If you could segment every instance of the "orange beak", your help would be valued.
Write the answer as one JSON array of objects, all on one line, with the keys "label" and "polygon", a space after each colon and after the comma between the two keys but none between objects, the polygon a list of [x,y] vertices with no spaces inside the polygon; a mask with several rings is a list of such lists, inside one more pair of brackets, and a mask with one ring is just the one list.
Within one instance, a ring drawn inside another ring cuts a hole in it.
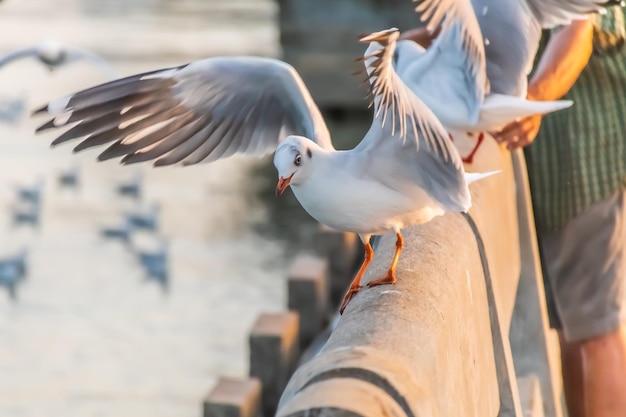
[{"label": "orange beak", "polygon": [[281,195],[284,191],[289,185],[292,178],[294,174],[291,174],[290,176],[286,178],[280,177],[276,188],[276,196]]}]

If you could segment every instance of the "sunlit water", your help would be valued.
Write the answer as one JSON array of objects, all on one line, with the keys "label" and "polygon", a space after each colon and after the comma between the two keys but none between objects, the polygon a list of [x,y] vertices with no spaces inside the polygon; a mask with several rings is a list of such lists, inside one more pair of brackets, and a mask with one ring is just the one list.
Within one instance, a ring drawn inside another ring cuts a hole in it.
[{"label": "sunlit water", "polygon": [[[288,238],[266,223],[281,218],[262,196],[271,187],[275,172],[268,168],[269,160],[230,159],[210,165],[161,169],[121,167],[115,162],[96,164],[94,152],[71,156],[71,145],[50,150],[51,135],[32,135],[38,122],[24,116],[16,126],[0,124],[0,256],[27,246],[29,250],[29,276],[18,287],[17,300],[11,300],[5,291],[0,291],[0,417],[29,416],[134,417],[199,416],[201,400],[219,375],[245,376],[248,370],[247,333],[258,312],[284,309],[284,276],[294,239],[307,241],[313,227],[291,229]],[[50,37],[103,54],[123,75],[174,65],[214,54],[254,54],[275,56],[278,52],[275,3],[268,0],[223,1],[197,0],[53,0],[4,0],[0,5],[0,54]],[[121,211],[155,202],[161,205],[160,235],[169,238],[170,284],[167,293],[154,281],[148,281],[131,248],[154,239],[147,231],[136,236],[130,245],[101,238],[99,228],[119,222]],[[25,60],[0,69],[0,97],[25,97],[31,109],[45,101],[106,80],[90,64],[76,64],[52,74],[35,62]],[[16,200],[14,188],[17,184],[35,184],[40,178],[45,184],[40,228],[11,225],[11,210]],[[114,185],[142,171],[146,188],[141,203],[116,195]],[[57,174],[78,162],[82,183],[79,191],[59,188]],[[289,211],[297,224],[307,220],[286,196]]]}]

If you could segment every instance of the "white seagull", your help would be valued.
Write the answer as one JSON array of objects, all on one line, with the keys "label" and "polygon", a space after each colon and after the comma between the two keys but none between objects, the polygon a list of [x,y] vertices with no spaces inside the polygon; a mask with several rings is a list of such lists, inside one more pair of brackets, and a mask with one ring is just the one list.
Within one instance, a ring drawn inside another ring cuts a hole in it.
[{"label": "white seagull", "polygon": [[542,30],[570,24],[574,20],[587,19],[590,13],[604,13],[607,6],[624,4],[622,0],[514,0],[471,0],[483,37],[489,42],[485,47],[487,72],[491,85],[491,91],[497,93],[525,97],[527,92],[527,76],[531,72],[534,59],[538,49]]},{"label": "white seagull", "polygon": [[[475,134],[477,143],[473,150],[464,160],[469,163],[483,139],[483,132],[497,131],[517,119],[535,114],[543,114],[571,106],[572,101],[531,101],[522,96],[496,93],[491,91],[485,55],[485,42],[471,0],[412,0],[418,3],[416,9],[422,21],[426,22],[426,28],[432,32],[440,28],[440,33],[427,50],[415,42],[408,40],[398,42],[394,65],[397,72],[407,85],[436,115],[454,139],[467,138],[467,133]],[[504,39],[508,39],[505,27],[500,35]],[[500,0],[507,4],[515,1]]]},{"label": "white seagull", "polygon": [[395,66],[396,71],[414,93],[423,100],[447,128],[472,132],[493,131],[520,117],[557,110],[572,105],[571,101],[540,102],[527,100],[523,97],[494,93],[490,92],[490,81],[487,76],[485,49],[485,42],[470,0],[412,0],[419,3],[416,8],[421,20],[427,21],[426,28],[433,31],[440,27],[441,32],[429,48],[425,49],[415,42],[402,40],[398,43]]},{"label": "white seagull", "polygon": [[366,61],[375,96],[375,117],[369,130],[355,149],[340,151],[333,147],[328,129],[307,88],[294,68],[280,60],[257,57],[213,57],[177,67],[136,75],[100,85],[53,101],[34,112],[52,114],[53,119],[41,126],[37,131],[78,123],[53,141],[55,145],[87,135],[73,150],[78,151],[95,146],[110,144],[99,156],[99,161],[121,156],[124,164],[153,160],[155,166],[209,162],[236,154],[262,155],[275,151],[274,164],[278,172],[277,194],[290,187],[305,210],[318,221],[334,229],[358,233],[365,247],[365,258],[341,306],[341,312],[360,287],[360,281],[373,256],[370,237],[393,230],[397,236],[396,252],[387,274],[367,285],[372,286],[396,282],[395,269],[403,244],[401,228],[426,222],[447,212],[465,212],[472,206],[468,183],[492,174],[466,174],[459,156],[440,122],[415,94],[409,90],[393,69],[391,61],[399,31],[395,28],[365,37],[362,42],[371,42],[376,46]]},{"label": "white seagull", "polygon": [[47,67],[51,72],[58,68],[81,60],[85,60],[95,65],[106,77],[112,79],[121,76],[108,62],[98,55],[86,50],[66,45],[54,40],[44,40],[33,46],[13,51],[1,58],[0,59],[0,68],[10,63],[23,58],[35,58]]}]

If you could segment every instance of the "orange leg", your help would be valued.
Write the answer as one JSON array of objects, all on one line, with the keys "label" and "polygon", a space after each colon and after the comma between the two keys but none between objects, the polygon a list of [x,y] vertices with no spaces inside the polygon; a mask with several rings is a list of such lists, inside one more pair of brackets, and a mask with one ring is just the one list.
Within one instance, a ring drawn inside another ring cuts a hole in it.
[{"label": "orange leg", "polygon": [[390,268],[385,276],[375,280],[369,282],[367,285],[370,288],[375,286],[387,284],[395,284],[397,280],[396,279],[395,271],[396,267],[399,257],[404,245],[404,240],[401,234],[397,232],[396,249],[392,261]]},{"label": "orange leg", "polygon": [[364,244],[365,252],[364,260],[356,275],[350,285],[350,286],[341,303],[339,309],[341,315],[350,301],[356,294],[360,288],[360,282],[367,268],[371,262],[374,256],[374,252],[369,242]]},{"label": "orange leg", "polygon": [[484,133],[481,132],[478,137],[476,145],[470,153],[470,154],[463,158],[461,160],[465,163],[473,163],[473,159],[479,148],[484,139]]}]

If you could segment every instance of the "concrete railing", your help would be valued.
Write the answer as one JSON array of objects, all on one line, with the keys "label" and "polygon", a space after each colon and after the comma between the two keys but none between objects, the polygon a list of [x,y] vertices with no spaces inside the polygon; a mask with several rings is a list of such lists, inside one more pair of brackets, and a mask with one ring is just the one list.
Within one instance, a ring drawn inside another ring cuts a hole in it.
[{"label": "concrete railing", "polygon": [[[502,173],[472,185],[473,206],[468,215],[450,214],[405,231],[406,244],[398,265],[396,285],[363,289],[351,302],[321,351],[297,369],[283,393],[277,411],[278,416],[322,415],[329,416],[523,416],[522,403],[549,416],[561,417],[557,392],[545,317],[532,223],[523,157],[501,150],[493,141],[485,142],[481,157],[467,170],[482,171],[500,169]],[[392,255],[395,241],[393,236],[384,236],[377,245],[375,258],[363,282],[384,274]],[[523,336],[508,337],[512,322],[519,329],[532,329],[535,340],[525,340]],[[533,395],[533,398],[520,398],[518,377],[534,374],[520,383],[522,395]],[[526,298],[533,299],[521,302],[518,297],[518,283]],[[513,350],[524,356],[514,359]],[[515,311],[524,317],[514,319]]]}]

